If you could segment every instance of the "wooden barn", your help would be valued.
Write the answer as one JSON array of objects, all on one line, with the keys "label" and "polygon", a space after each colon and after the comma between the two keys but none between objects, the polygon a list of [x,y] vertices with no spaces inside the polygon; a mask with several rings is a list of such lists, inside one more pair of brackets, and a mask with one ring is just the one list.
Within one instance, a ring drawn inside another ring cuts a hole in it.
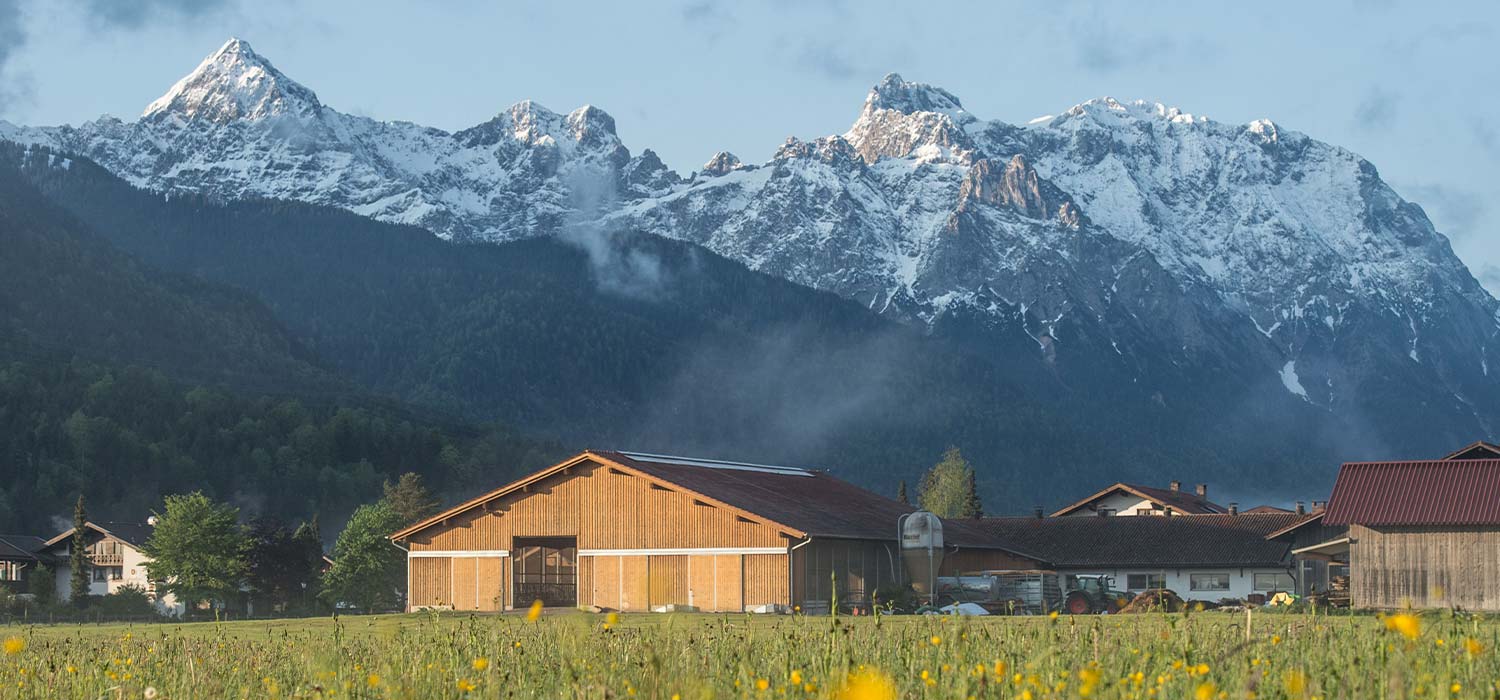
[{"label": "wooden barn", "polygon": [[1308,549],[1348,561],[1351,604],[1362,608],[1447,607],[1479,611],[1500,611],[1500,457],[1492,446],[1479,443],[1440,460],[1424,461],[1351,463],[1342,466],[1321,524],[1327,527],[1348,527],[1345,535]]},{"label": "wooden barn", "polygon": [[[549,606],[588,606],[633,611],[689,607],[707,611],[826,609],[836,592],[841,603],[866,603],[878,589],[906,581],[896,537],[897,517],[913,509],[815,470],[612,451],[589,451],[461,504],[390,536],[408,552],[408,609],[432,607],[465,610],[508,610],[540,600]],[[955,523],[945,570],[1033,566],[1036,562],[984,545],[981,535]]]}]

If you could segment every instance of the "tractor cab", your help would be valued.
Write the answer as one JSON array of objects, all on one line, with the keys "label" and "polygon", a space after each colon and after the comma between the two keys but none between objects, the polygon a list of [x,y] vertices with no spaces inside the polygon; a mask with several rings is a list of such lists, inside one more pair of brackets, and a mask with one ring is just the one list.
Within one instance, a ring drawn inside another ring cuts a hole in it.
[{"label": "tractor cab", "polygon": [[1102,612],[1116,612],[1129,598],[1128,594],[1112,589],[1113,578],[1109,576],[1100,574],[1076,574],[1065,577],[1062,611],[1074,615],[1092,614]]}]

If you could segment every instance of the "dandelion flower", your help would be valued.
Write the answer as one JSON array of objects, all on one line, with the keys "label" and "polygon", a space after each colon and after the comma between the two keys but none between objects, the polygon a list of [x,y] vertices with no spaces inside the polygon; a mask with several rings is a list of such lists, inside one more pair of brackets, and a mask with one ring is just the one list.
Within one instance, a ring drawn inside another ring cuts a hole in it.
[{"label": "dandelion flower", "polygon": [[1464,643],[1465,650],[1468,656],[1472,657],[1476,657],[1484,652],[1484,645],[1474,638],[1467,638]]},{"label": "dandelion flower", "polygon": [[367,676],[366,681],[367,686],[371,688],[378,688],[381,682],[379,675],[372,673]]},{"label": "dandelion flower", "polygon": [[769,688],[769,680],[764,678],[756,679],[756,686],[758,690],[764,691]]},{"label": "dandelion flower", "polygon": [[895,684],[889,677],[878,671],[871,669],[865,669],[854,674],[849,677],[836,695],[837,700],[894,700],[898,697]]},{"label": "dandelion flower", "polygon": [[19,654],[25,650],[27,645],[23,638],[17,636],[13,636],[5,639],[3,643],[3,651],[6,656],[13,656]]},{"label": "dandelion flower", "polygon": [[480,657],[475,659],[474,659],[471,665],[473,670],[477,672],[482,672],[487,669],[490,663],[488,657]]},{"label": "dandelion flower", "polygon": [[934,635],[929,638],[930,643],[934,646],[940,645],[942,642],[941,636]]},{"label": "dandelion flower", "polygon": [[606,615],[604,629],[610,629],[616,626],[619,621],[619,615],[615,612],[611,612]]},{"label": "dandelion flower", "polygon": [[1414,639],[1421,635],[1421,623],[1418,617],[1409,613],[1402,613],[1386,617],[1384,623],[1387,630],[1397,632],[1409,639]]},{"label": "dandelion flower", "polygon": [[1194,694],[1195,700],[1212,700],[1216,697],[1218,690],[1215,684],[1211,682],[1206,682],[1197,686]]},{"label": "dandelion flower", "polygon": [[467,679],[461,679],[457,681],[456,686],[459,691],[466,693],[471,692],[477,688],[477,684]]},{"label": "dandelion flower", "polygon": [[543,603],[540,599],[536,599],[531,605],[527,613],[526,618],[527,622],[535,622],[541,615],[543,608]]},{"label": "dandelion flower", "polygon": [[789,680],[791,684],[796,685],[802,685],[802,673],[798,670],[793,670],[789,676]]}]

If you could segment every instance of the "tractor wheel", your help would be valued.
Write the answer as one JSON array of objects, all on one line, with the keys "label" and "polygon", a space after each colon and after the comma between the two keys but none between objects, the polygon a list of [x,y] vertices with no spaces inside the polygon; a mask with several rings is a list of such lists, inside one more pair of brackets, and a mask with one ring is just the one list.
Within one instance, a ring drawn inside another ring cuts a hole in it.
[{"label": "tractor wheel", "polygon": [[1068,595],[1065,601],[1064,608],[1067,613],[1071,615],[1086,615],[1092,612],[1092,604],[1087,595],[1080,592],[1075,592]]}]

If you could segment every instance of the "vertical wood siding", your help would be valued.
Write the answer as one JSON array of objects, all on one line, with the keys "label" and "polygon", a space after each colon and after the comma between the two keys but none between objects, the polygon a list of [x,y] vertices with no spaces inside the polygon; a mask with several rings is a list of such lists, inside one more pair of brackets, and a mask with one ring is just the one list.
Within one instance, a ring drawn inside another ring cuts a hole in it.
[{"label": "vertical wood siding", "polygon": [[1475,611],[1500,611],[1500,528],[1449,526],[1371,527],[1352,525],[1349,531],[1351,539],[1351,602],[1355,607],[1392,609],[1409,606],[1418,608],[1449,607]]},{"label": "vertical wood siding", "polygon": [[[585,464],[416,533],[407,543],[414,552],[511,551],[516,537],[574,537],[580,550],[744,548],[785,548],[790,541],[775,527],[740,517],[730,510],[709,505],[681,491],[595,464]],[[578,603],[623,610],[646,610],[659,605],[690,603],[704,610],[739,611],[747,604],[788,603],[786,555],[693,555],[681,554],[581,556],[578,563]],[[450,605],[466,610],[513,609],[512,562],[477,564],[471,557],[456,564],[443,557],[409,557],[412,577],[411,606]]]},{"label": "vertical wood siding", "polygon": [[586,464],[489,504],[454,517],[414,535],[409,542],[412,550],[508,550],[513,537],[552,536],[577,537],[580,549],[632,549],[744,547],[784,547],[788,541],[772,526],[743,520],[730,511],[696,501],[688,493],[660,488],[643,478],[615,472],[597,465]]},{"label": "vertical wood siding", "polygon": [[411,578],[409,594],[409,604],[414,607],[439,606],[452,606],[451,589],[451,559],[444,557],[429,557],[408,559]]}]

